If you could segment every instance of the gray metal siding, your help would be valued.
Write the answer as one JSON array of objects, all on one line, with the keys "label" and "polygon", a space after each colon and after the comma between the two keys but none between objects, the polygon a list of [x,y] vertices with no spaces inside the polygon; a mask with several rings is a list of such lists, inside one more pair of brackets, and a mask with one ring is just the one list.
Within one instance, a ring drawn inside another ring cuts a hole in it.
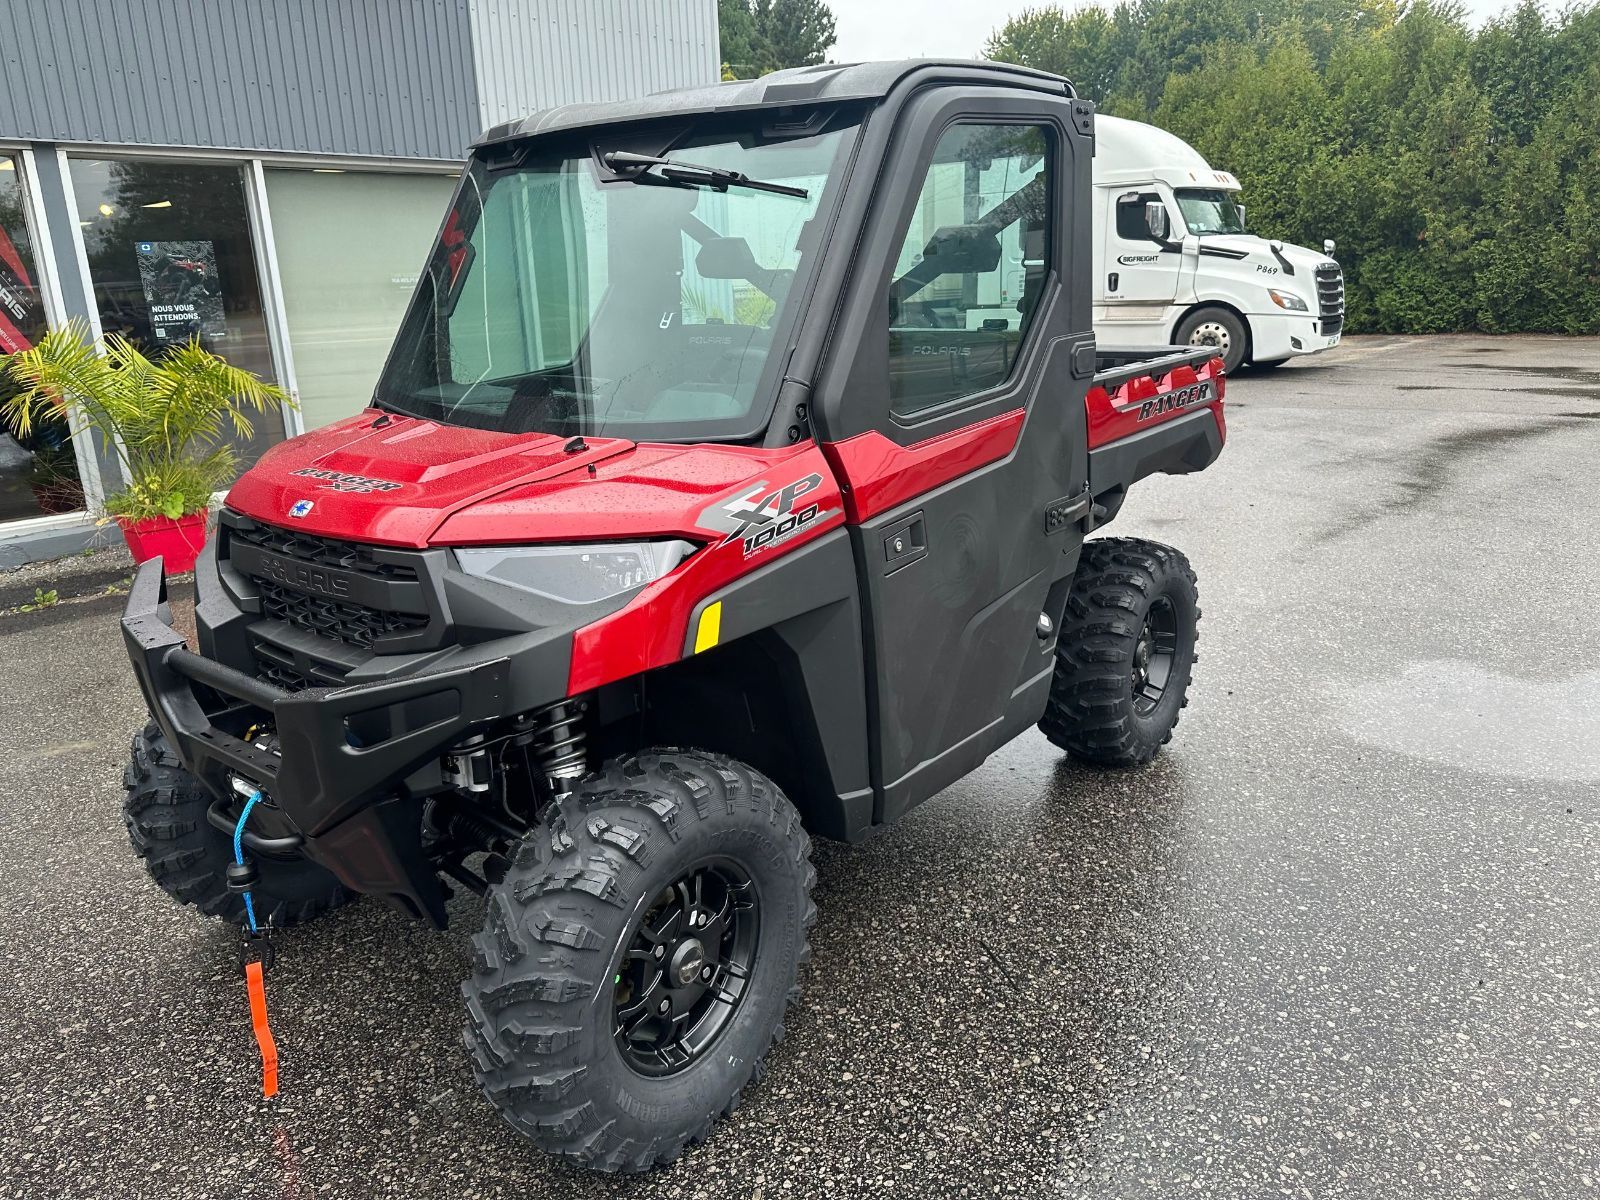
[{"label": "gray metal siding", "polygon": [[716,0],[468,0],[483,128],[540,110],[570,103],[627,99],[665,89],[713,83],[721,76]]},{"label": "gray metal siding", "polygon": [[0,0],[0,55],[6,77],[0,88],[0,137],[48,141],[74,141],[402,157],[459,158],[481,128],[466,0]]}]

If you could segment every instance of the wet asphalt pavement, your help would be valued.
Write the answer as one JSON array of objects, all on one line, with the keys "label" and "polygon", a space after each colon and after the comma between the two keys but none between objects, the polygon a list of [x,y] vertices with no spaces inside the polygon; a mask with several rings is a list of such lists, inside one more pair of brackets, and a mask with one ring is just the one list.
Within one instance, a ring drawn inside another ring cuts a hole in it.
[{"label": "wet asphalt pavement", "polygon": [[1103,775],[1072,765],[1033,733],[866,846],[819,845],[817,950],[785,1043],[743,1108],[678,1165],[641,1178],[600,1178],[546,1162],[477,1095],[460,1045],[458,995],[478,903],[456,899],[452,932],[436,935],[369,902],[283,937],[268,993],[283,1060],[283,1095],[264,1103],[231,936],[160,895],[129,851],[118,816],[118,775],[141,710],[120,646],[112,598],[0,619],[0,1197],[705,1197],[1584,1196],[1600,1184],[1600,544],[1593,509],[1600,466],[1600,340],[1356,339],[1332,355],[1230,383],[1230,447],[1210,472],[1141,484],[1110,533],[1147,535],[1183,548],[1198,570],[1205,614],[1194,698],[1170,748],[1147,770]]}]

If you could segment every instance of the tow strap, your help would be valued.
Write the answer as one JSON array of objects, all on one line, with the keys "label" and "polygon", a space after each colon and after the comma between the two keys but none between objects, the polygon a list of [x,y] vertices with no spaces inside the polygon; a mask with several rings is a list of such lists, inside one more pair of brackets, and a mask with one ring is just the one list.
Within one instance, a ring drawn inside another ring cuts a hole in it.
[{"label": "tow strap", "polygon": [[275,1097],[278,1089],[278,1057],[276,1045],[269,1025],[265,998],[264,977],[273,960],[273,948],[269,938],[258,929],[251,890],[259,880],[259,872],[254,864],[246,861],[243,850],[242,839],[246,823],[253,808],[262,798],[257,789],[246,802],[233,834],[234,863],[230,864],[226,872],[229,890],[242,893],[247,925],[240,953],[246,981],[253,1030],[262,1060],[262,1091],[265,1098]]}]

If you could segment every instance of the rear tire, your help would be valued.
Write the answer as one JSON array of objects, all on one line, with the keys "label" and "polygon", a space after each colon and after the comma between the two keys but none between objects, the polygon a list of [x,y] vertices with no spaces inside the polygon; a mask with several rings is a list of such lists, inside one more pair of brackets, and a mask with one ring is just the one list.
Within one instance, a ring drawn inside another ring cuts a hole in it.
[{"label": "rear tire", "polygon": [[1171,737],[1187,698],[1194,662],[1200,611],[1195,575],[1184,555],[1170,547],[1138,539],[1097,539],[1084,545],[1056,645],[1056,665],[1046,712],[1038,727],[1052,743],[1078,759],[1101,766],[1130,767],[1148,763]]},{"label": "rear tire", "polygon": [[[227,891],[225,870],[232,857],[231,839],[207,821],[206,811],[213,797],[183,766],[154,722],[133,738],[130,764],[124,772],[124,820],[133,849],[143,858],[149,874],[170,897],[242,928],[247,924],[243,895]],[[352,895],[324,868],[307,860],[254,856],[261,882],[251,890],[257,925],[283,928],[308,922],[349,901]]]},{"label": "rear tire", "polygon": [[1214,346],[1223,358],[1225,373],[1231,375],[1236,372],[1245,359],[1249,349],[1248,333],[1241,318],[1229,309],[1209,305],[1196,310],[1179,323],[1175,336],[1176,344],[1190,346]]},{"label": "rear tire", "polygon": [[672,1161],[736,1107],[743,1089],[760,1079],[764,1055],[783,1035],[784,1010],[798,997],[797,968],[810,957],[806,934],[815,921],[810,843],[795,809],[771,781],[734,759],[692,751],[656,750],[616,760],[557,801],[523,840],[504,879],[489,889],[485,930],[474,938],[474,971],[462,988],[468,1015],[465,1039],[477,1080],[507,1121],[546,1151],[603,1171],[642,1171]]}]

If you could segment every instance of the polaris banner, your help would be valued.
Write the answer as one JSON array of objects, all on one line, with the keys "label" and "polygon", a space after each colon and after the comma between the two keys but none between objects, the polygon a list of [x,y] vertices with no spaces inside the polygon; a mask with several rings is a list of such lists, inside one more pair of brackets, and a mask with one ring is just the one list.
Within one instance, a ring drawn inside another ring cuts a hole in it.
[{"label": "polaris banner", "polygon": [[159,342],[180,342],[198,334],[219,335],[225,332],[225,315],[213,241],[194,240],[165,242],[140,241],[136,245],[142,289],[148,306],[152,338]]},{"label": "polaris banner", "polygon": [[9,354],[31,348],[30,332],[41,330],[46,323],[39,292],[15,244],[4,230],[0,228],[0,353]]}]

